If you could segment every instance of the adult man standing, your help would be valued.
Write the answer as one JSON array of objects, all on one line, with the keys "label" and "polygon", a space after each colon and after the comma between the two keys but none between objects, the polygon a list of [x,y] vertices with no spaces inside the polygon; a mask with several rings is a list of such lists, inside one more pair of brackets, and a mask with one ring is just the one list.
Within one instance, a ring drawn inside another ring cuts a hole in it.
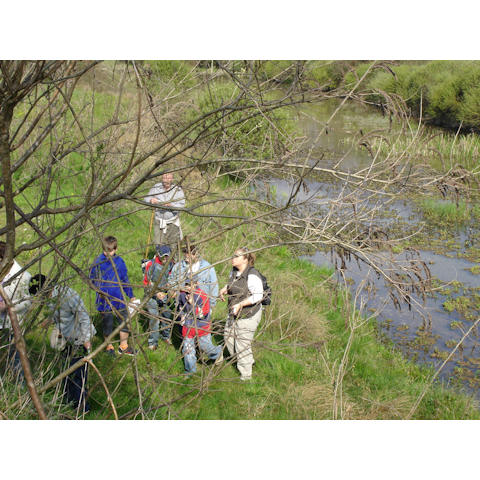
[{"label": "adult man standing", "polygon": [[147,197],[144,198],[146,202],[152,204],[155,208],[154,237],[154,242],[157,246],[162,245],[169,245],[173,250],[175,246],[183,237],[180,223],[179,212],[174,209],[185,207],[185,196],[181,187],[173,184],[173,173],[163,173],[161,182],[154,185],[150,190]]}]

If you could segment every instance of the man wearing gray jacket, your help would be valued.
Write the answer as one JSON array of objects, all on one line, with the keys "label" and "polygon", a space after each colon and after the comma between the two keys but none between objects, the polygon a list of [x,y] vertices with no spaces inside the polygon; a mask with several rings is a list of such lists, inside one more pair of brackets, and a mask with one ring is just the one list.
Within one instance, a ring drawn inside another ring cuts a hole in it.
[{"label": "man wearing gray jacket", "polygon": [[152,204],[155,208],[154,236],[153,234],[154,243],[158,246],[165,244],[170,246],[173,252],[176,245],[183,237],[180,223],[179,214],[175,209],[185,207],[185,196],[181,187],[173,184],[173,173],[164,173],[162,176],[162,182],[154,185],[145,198],[145,202]]},{"label": "man wearing gray jacket", "polygon": [[[33,276],[29,290],[32,295],[36,294],[45,287],[46,305],[50,317],[41,324],[46,329],[52,321],[55,325],[51,342],[52,347],[63,350],[65,354],[65,368],[69,368],[87,354],[91,347],[91,341],[96,332],[95,328],[81,298],[77,292],[68,286],[52,285],[43,274]],[[87,375],[88,364],[86,363],[66,377],[65,391],[68,402],[73,402],[74,407],[83,414],[89,411],[89,405],[87,399]]]}]

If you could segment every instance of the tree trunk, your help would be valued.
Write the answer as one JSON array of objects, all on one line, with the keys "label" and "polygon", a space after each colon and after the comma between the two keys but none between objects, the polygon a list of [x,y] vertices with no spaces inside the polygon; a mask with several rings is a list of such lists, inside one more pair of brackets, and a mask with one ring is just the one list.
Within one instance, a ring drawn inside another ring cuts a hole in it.
[{"label": "tree trunk", "polygon": [[[6,273],[12,265],[15,245],[15,213],[11,170],[9,136],[9,130],[13,112],[13,108],[4,105],[0,110],[0,159],[2,167],[3,185],[3,190],[2,194],[5,202],[5,211],[7,231],[6,238],[6,246],[4,258],[0,261],[0,278],[3,278]],[[23,338],[17,316],[14,310],[11,301],[6,294],[3,288],[0,285],[0,292],[6,303],[10,320],[14,334],[16,347],[19,354],[25,378],[29,392],[40,419],[47,419],[44,409],[35,387],[33,377],[27,352],[25,342]]]},{"label": "tree trunk", "polygon": [[1,286],[0,287],[0,293],[7,304],[7,309],[14,335],[16,347],[19,354],[21,363],[23,370],[25,379],[29,393],[35,408],[37,411],[39,419],[45,420],[48,419],[45,412],[41,401],[35,386],[33,377],[24,339],[22,335],[20,326],[18,322],[18,319],[10,300]]}]

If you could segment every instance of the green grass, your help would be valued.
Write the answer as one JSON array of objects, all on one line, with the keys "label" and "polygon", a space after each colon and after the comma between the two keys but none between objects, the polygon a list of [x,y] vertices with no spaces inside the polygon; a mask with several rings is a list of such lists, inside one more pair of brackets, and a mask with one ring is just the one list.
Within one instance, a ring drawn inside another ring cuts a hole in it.
[{"label": "green grass", "polygon": [[[333,373],[343,354],[350,333],[345,327],[345,306],[342,298],[332,293],[331,287],[324,283],[331,273],[328,269],[318,268],[305,261],[294,258],[287,247],[279,247],[260,254],[256,265],[268,278],[274,289],[274,304],[266,310],[263,326],[268,325],[266,329],[260,329],[255,348],[256,363],[252,383],[240,383],[235,367],[227,364],[218,376],[207,386],[204,381],[212,365],[199,365],[198,373],[190,380],[182,378],[183,364],[179,351],[162,343],[156,352],[145,351],[145,333],[137,321],[133,326],[141,352],[136,358],[146,418],[167,419],[330,419],[335,376],[325,366],[325,361]],[[403,418],[416,397],[420,394],[431,372],[407,361],[392,347],[378,343],[374,324],[370,322],[357,331],[352,347],[343,386],[345,418]],[[111,359],[102,353],[93,360],[103,375],[114,400],[118,415],[133,415],[139,404],[135,374],[135,361],[130,358]],[[479,418],[469,400],[436,386],[428,392],[414,418]],[[139,239],[134,239],[127,228],[126,220],[119,220],[112,227],[119,239],[120,253],[126,261],[133,282],[141,281]],[[113,418],[105,393],[94,371],[90,368],[91,411],[89,419]],[[45,347],[45,335],[36,330],[26,338],[32,350],[32,363],[43,355],[49,360],[55,358],[53,352]],[[61,418],[74,412],[61,405],[50,392],[43,397],[52,416]],[[145,234],[148,223],[148,211],[136,215],[134,223]],[[210,252],[219,250],[218,243],[204,246],[204,256],[212,262],[217,256]],[[226,309],[222,303],[214,313],[215,325],[221,326]],[[184,224],[186,231],[193,230],[197,222],[185,217]],[[226,280],[228,268],[218,268],[221,283]],[[90,310],[94,311],[92,294],[88,293]],[[282,321],[274,320],[286,312],[290,315]],[[316,342],[321,343],[321,350],[311,345]],[[141,288],[134,291],[141,298]],[[96,337],[94,347],[102,340]],[[35,415],[30,409],[26,417]]]},{"label": "green grass", "polygon": [[[477,134],[457,134],[446,132],[434,131],[430,128],[424,131],[415,139],[407,134],[399,136],[395,130],[389,137],[389,143],[377,138],[372,139],[372,145],[375,151],[379,150],[382,155],[399,155],[403,152],[416,164],[423,162],[429,165],[439,172],[446,173],[460,168],[470,171],[477,171],[480,161],[480,140]],[[411,126],[415,133],[418,126],[418,122],[410,121]]]},{"label": "green grass", "polygon": [[[260,251],[256,265],[273,287],[273,304],[266,308],[254,347],[256,361],[252,383],[240,383],[237,369],[228,363],[210,380],[213,365],[199,365],[197,374],[191,380],[183,377],[183,362],[178,348],[162,344],[156,352],[146,350],[146,334],[140,321],[133,321],[131,341],[140,350],[136,358],[111,358],[101,353],[94,360],[110,391],[119,417],[158,419],[330,419],[336,411],[335,418],[364,419],[405,418],[433,372],[410,363],[390,345],[380,344],[374,322],[367,322],[355,329],[344,372],[338,371],[352,331],[345,326],[352,321],[349,303],[328,280],[332,273],[330,269],[317,267],[295,257],[291,250],[283,246]],[[260,224],[247,224],[216,237],[220,226],[233,226],[235,219],[215,220],[208,217],[195,217],[182,214],[184,232],[195,238],[213,236],[212,240],[201,245],[203,256],[212,263],[229,257],[237,246],[263,247],[269,240],[278,241],[277,235]],[[143,298],[141,263],[145,253],[151,211],[144,210],[101,225],[99,236],[112,234],[118,237],[120,254],[126,263],[136,297]],[[479,413],[471,399],[436,385],[428,391],[414,418],[479,418]],[[46,344],[46,334],[37,327],[42,319],[41,314],[34,322],[26,337],[36,378],[44,383],[60,371],[60,359]],[[60,271],[62,280],[81,294],[100,332],[94,305],[94,294],[69,266],[50,255],[42,261],[42,272]],[[86,275],[92,262],[101,251],[100,240],[89,223],[79,226],[82,237],[77,249],[70,255]],[[106,394],[95,372],[90,368],[91,419],[114,418]],[[250,218],[254,213],[250,204],[237,202],[224,206],[202,207],[198,212],[206,215],[210,212],[241,215]],[[92,220],[98,224],[120,213],[127,213],[132,206],[125,201],[115,205],[99,208],[92,212]],[[53,390],[42,395],[50,418],[61,418],[74,412],[60,403]],[[240,184],[225,177],[212,187],[211,195],[231,194]],[[69,197],[79,191],[77,180],[59,179],[56,195]],[[213,314],[217,342],[221,341],[221,328],[226,316],[226,304],[219,303]],[[7,411],[7,404],[18,397],[7,385],[5,395],[0,396],[0,411]],[[224,285],[231,265],[226,260],[216,267],[219,283]],[[76,173],[83,165],[82,157],[73,155],[65,162]],[[23,418],[36,418],[33,409],[29,403],[24,409],[15,411],[13,415]],[[111,113],[111,99],[100,98],[96,105],[103,110],[106,119]],[[39,192],[34,189],[24,195],[22,207],[31,204]],[[17,243],[34,237],[30,230],[19,229]],[[60,227],[68,220],[68,216],[56,216],[51,227]],[[24,264],[39,253],[31,252],[20,256],[19,261]],[[102,341],[98,335],[92,344],[95,349]],[[342,383],[338,385],[339,373],[344,373]],[[35,274],[40,266],[36,265],[30,271]],[[86,179],[89,171],[86,167],[82,172]],[[46,365],[52,366],[45,374]]]},{"label": "green grass", "polygon": [[421,64],[414,64],[402,62],[398,65],[391,66],[395,76],[385,71],[378,71],[376,75],[369,79],[368,86],[373,90],[399,95],[417,116],[422,108],[424,118],[431,123],[451,128],[466,127],[479,127],[478,105],[479,99],[478,79],[480,78],[480,61],[432,61]]},{"label": "green grass", "polygon": [[480,219],[480,208],[476,205],[466,204],[465,200],[460,200],[458,203],[431,198],[426,198],[419,201],[419,206],[424,216],[431,222],[447,226],[448,225],[461,225]]},{"label": "green grass", "polygon": [[148,86],[152,92],[160,92],[168,88],[170,95],[172,89],[182,91],[195,85],[196,81],[194,77],[195,71],[192,72],[192,65],[189,65],[187,61],[173,60],[151,60],[146,62],[146,66],[151,70],[152,74],[148,82]]},{"label": "green grass", "polygon": [[[105,379],[120,417],[138,418],[140,388],[146,418],[167,419],[331,419],[338,368],[348,341],[349,331],[345,326],[348,314],[345,301],[326,280],[332,272],[294,257],[287,247],[276,247],[258,254],[257,266],[267,277],[274,291],[273,304],[267,308],[254,348],[256,360],[253,381],[248,384],[240,383],[237,370],[229,363],[212,382],[204,382],[212,369],[212,365],[199,365],[197,376],[188,380],[182,377],[183,362],[178,349],[162,344],[156,352],[145,351],[146,333],[138,322],[134,322],[135,342],[140,351],[136,359],[118,358],[113,361],[102,353],[93,360]],[[374,323],[367,323],[356,331],[342,385],[343,397],[343,418],[404,418],[432,372],[408,362],[393,347],[379,343]],[[119,239],[119,254],[125,259],[136,297],[142,298],[140,262],[144,255],[144,246],[147,240],[150,211],[142,211],[110,223],[101,234],[114,234]],[[430,389],[414,418],[478,418],[478,413],[469,399],[437,386]],[[228,257],[236,246],[245,243],[254,246],[269,234],[259,225],[240,228],[202,246],[203,256],[211,262]],[[95,372],[91,369],[89,382],[91,393],[92,419],[113,418],[107,398]],[[27,337],[34,366],[45,355],[44,365],[55,357],[46,345],[44,333],[34,328]],[[90,231],[85,236],[75,260],[84,266],[86,273],[93,258],[102,251],[95,235]],[[189,234],[201,229],[204,234],[215,231],[216,226],[208,220],[183,215],[182,221],[185,232]],[[63,278],[73,277],[66,281],[81,293],[91,313],[95,313],[93,293],[66,267]],[[50,391],[43,397],[53,418],[74,414],[69,408],[61,405]],[[214,313],[214,322],[219,332],[226,315],[225,305],[220,303]],[[220,285],[225,284],[230,266],[226,261],[217,267]],[[217,189],[237,188],[238,184],[224,178]],[[228,207],[224,212],[248,213],[248,206]],[[105,208],[97,214],[107,217],[114,212]],[[35,416],[30,409],[22,413],[26,418]],[[94,341],[94,349],[102,340],[98,336]],[[51,373],[59,370],[57,364]],[[119,210],[128,208],[124,203]],[[94,317],[99,331],[98,318]],[[222,341],[218,334],[215,341]]]},{"label": "green grass", "polygon": [[[396,350],[392,344],[378,342],[376,334],[376,325],[373,321],[366,324],[361,330],[352,345],[349,378],[345,385],[345,391],[349,398],[357,400],[365,412],[366,418],[405,418],[413,404],[412,400],[420,395],[433,372],[430,368],[417,365],[407,360]],[[435,384],[427,393],[413,417],[415,419],[434,419],[438,418],[449,419],[480,418],[480,413],[472,408],[472,403],[470,399],[445,388],[440,384]],[[347,336],[342,317],[335,315],[332,334],[336,338],[332,342],[338,356],[342,353]]]}]

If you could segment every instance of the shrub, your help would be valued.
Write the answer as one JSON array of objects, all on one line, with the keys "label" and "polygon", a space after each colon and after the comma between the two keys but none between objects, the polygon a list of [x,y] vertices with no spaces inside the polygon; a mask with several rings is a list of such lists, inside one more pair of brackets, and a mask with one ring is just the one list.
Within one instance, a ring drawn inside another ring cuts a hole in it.
[{"label": "shrub", "polygon": [[288,84],[293,81],[296,70],[296,62],[289,60],[268,60],[260,63],[259,68],[259,73],[260,77],[264,80],[268,80],[278,82],[276,83]]},{"label": "shrub", "polygon": [[[353,71],[349,71],[345,76],[344,80],[346,88],[352,88],[356,85],[358,81],[372,65],[371,61],[363,62],[356,66]],[[360,86],[365,86],[368,82],[375,74],[375,70],[372,69],[363,82]]]},{"label": "shrub", "polygon": [[147,61],[146,66],[150,69],[151,73],[149,84],[150,89],[154,92],[157,92],[167,85],[171,86],[180,87],[183,89],[192,87],[195,83],[195,81],[191,72],[192,67],[187,64],[187,62],[178,60],[155,60],[153,61]]},{"label": "shrub", "polygon": [[[386,72],[380,71],[370,78],[368,85],[373,91],[380,90],[402,97],[412,112],[418,116],[422,107],[427,120],[431,123],[451,128],[465,127],[480,128],[480,116],[479,112],[480,100],[480,61],[432,61],[424,64],[417,64],[405,63],[392,67],[396,77]],[[371,98],[378,101],[378,94],[372,93]]]},{"label": "shrub", "polygon": [[351,67],[351,62],[341,61],[310,61],[305,63],[304,76],[305,80],[310,86],[319,87],[326,91],[332,90],[340,86]]},{"label": "shrub", "polygon": [[[245,96],[235,103],[234,108],[228,109],[229,105],[242,93],[238,87],[232,84],[218,82],[213,89],[202,91],[194,103],[194,107],[187,112],[187,121],[191,121],[202,115],[224,107],[228,107],[209,116],[207,120],[190,132],[192,137],[199,134],[204,125],[212,124],[216,126],[215,142],[216,146],[221,148],[222,152],[225,156],[250,157],[257,159],[273,158],[284,151],[282,135],[292,135],[295,131],[294,121],[290,117],[289,112],[284,109],[275,110],[271,112],[260,113],[251,100]],[[211,136],[207,141],[211,142]]]},{"label": "shrub", "polygon": [[343,81],[346,73],[351,69],[351,65],[356,63],[349,61],[331,61],[313,60],[309,61],[272,60],[260,63],[259,75],[264,80],[268,80],[287,85],[292,83],[298,70],[302,77],[302,81],[310,86],[319,87],[327,91],[338,87]]}]

